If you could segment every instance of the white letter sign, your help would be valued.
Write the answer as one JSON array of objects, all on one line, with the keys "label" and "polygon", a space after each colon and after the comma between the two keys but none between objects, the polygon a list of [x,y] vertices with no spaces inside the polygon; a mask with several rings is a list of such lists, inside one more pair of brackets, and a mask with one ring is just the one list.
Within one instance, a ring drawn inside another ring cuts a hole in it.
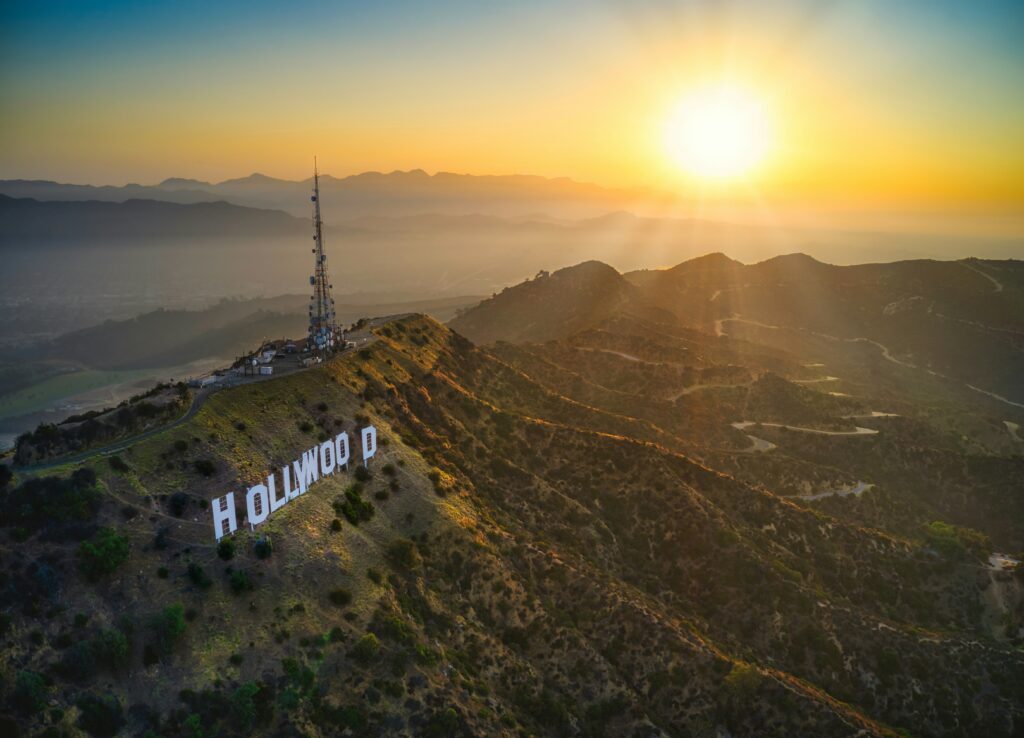
[{"label": "white letter sign", "polygon": [[375,455],[377,448],[377,441],[376,430],[374,426],[369,426],[362,429],[362,455],[364,464]]},{"label": "white letter sign", "polygon": [[217,540],[230,533],[235,533],[237,526],[233,493],[231,491],[223,497],[214,499],[212,507],[215,532]]},{"label": "white letter sign", "polygon": [[[282,478],[282,495],[278,497],[275,473],[271,472],[266,479],[266,484],[258,484],[248,489],[246,495],[246,508],[248,523],[253,527],[266,521],[270,514],[280,509],[290,501],[303,494],[316,482],[332,475],[342,468],[347,470],[351,456],[348,432],[341,432],[333,440],[328,440],[303,452],[299,458],[281,468]],[[217,539],[235,532],[237,528],[234,493],[230,492],[213,500],[212,508],[213,522]],[[378,449],[376,427],[368,426],[360,430],[363,463],[374,457]]]}]

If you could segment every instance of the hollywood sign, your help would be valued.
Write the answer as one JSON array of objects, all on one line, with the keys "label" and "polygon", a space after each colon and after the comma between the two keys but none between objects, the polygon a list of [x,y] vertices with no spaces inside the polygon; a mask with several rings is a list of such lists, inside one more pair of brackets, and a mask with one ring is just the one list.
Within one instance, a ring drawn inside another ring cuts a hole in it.
[{"label": "hollywood sign", "polygon": [[[307,450],[300,457],[281,469],[282,486],[279,497],[275,471],[269,474],[265,484],[261,483],[249,488],[246,494],[247,521],[252,528],[266,521],[269,515],[303,494],[317,481],[330,476],[342,468],[347,469],[350,459],[350,448],[348,432],[342,432],[334,438]],[[229,492],[225,495],[214,499],[212,506],[213,523],[217,540],[236,531],[237,523],[234,492]],[[377,434],[374,426],[367,426],[360,430],[363,464],[367,463],[377,452]]]}]

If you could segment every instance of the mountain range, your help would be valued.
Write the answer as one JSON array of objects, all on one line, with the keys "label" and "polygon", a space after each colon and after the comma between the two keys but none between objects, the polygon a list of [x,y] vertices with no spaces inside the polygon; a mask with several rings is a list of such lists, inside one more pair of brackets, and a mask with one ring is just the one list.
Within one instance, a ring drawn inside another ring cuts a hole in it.
[{"label": "mountain range", "polygon": [[[567,179],[520,175],[496,176],[477,176],[441,172],[431,175],[421,170],[387,172],[368,172],[341,178],[323,175],[319,179],[324,203],[332,220],[375,215],[399,216],[426,213],[458,214],[484,212],[502,215],[522,215],[540,212],[557,213],[565,217],[594,216],[657,196],[645,191],[612,190]],[[256,173],[249,176],[213,183],[184,178],[169,178],[156,185],[101,186],[66,184],[42,180],[0,180],[0,193],[13,197],[63,201],[91,200],[121,202],[131,199],[152,199],[186,204],[222,200],[249,207],[279,209],[301,217],[308,216],[309,196],[312,190],[312,178],[298,181],[279,179]]]}]

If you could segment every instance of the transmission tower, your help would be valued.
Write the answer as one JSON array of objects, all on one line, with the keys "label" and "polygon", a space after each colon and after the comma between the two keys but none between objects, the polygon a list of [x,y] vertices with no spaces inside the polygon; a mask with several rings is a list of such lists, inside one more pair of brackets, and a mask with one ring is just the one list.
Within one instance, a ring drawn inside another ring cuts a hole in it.
[{"label": "transmission tower", "polygon": [[336,342],[340,341],[335,320],[335,307],[331,292],[332,286],[329,281],[327,270],[327,260],[323,243],[323,227],[320,206],[318,170],[314,158],[314,185],[312,199],[313,207],[314,245],[315,265],[314,273],[310,278],[310,283],[313,288],[309,309],[308,349],[322,358],[336,348]]}]

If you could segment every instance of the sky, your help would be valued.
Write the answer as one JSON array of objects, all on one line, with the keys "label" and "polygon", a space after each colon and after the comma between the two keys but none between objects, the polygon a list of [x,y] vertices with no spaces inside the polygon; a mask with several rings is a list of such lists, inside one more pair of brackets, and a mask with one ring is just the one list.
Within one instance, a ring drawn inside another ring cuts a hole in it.
[{"label": "sky", "polygon": [[[416,168],[477,174],[565,176],[606,186],[727,195],[738,190],[780,200],[1019,209],[1024,200],[1024,4],[1018,1],[884,0],[635,1],[313,2],[15,2],[0,0],[0,176],[98,184],[153,183],[174,175],[215,181],[256,172],[292,179],[306,178],[314,154],[331,175]],[[770,131],[763,160],[737,181],[708,182],[679,166],[666,146],[666,124],[681,100],[707,84],[725,84],[744,90],[763,107]]]}]

